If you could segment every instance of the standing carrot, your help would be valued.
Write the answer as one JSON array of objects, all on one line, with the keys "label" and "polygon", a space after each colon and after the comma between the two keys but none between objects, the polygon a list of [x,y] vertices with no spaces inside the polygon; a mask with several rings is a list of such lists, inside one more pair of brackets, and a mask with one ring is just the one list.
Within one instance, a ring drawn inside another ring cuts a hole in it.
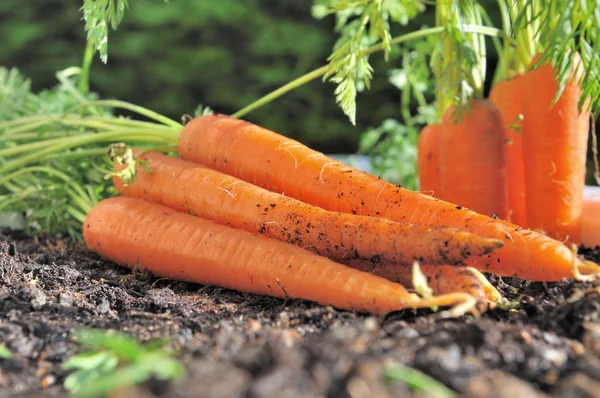
[{"label": "standing carrot", "polygon": [[572,252],[566,246],[555,240],[506,222],[473,212],[459,206],[399,187],[341,163],[309,148],[299,142],[247,122],[222,115],[196,117],[185,126],[179,138],[179,153],[182,158],[207,166],[264,188],[287,195],[327,210],[386,218],[401,222],[454,227],[489,237],[503,240],[505,245],[490,255],[470,259],[466,263],[480,270],[506,276],[518,276],[524,279],[543,281],[553,281],[573,276],[572,268],[575,263],[582,273],[598,273],[598,265],[574,259]]},{"label": "standing carrot", "polygon": [[591,197],[584,197],[583,202],[581,238],[581,244],[590,247],[600,246],[600,197]]},{"label": "standing carrot", "polygon": [[143,167],[138,167],[136,180],[131,184],[125,186],[119,177],[113,179],[115,187],[123,195],[150,200],[177,210],[194,214],[198,216],[296,245],[339,262],[346,263],[351,260],[378,266],[378,264],[411,265],[416,260],[429,264],[459,264],[471,256],[488,254],[502,245],[502,241],[485,238],[452,228],[445,228],[394,222],[389,220],[328,211],[264,189],[233,177],[180,159],[173,158],[157,153],[148,152],[139,156],[151,173],[146,172]]},{"label": "standing carrot", "polygon": [[455,107],[450,107],[444,115],[440,137],[440,158],[441,196],[445,201],[452,202],[489,216],[495,215],[501,219],[506,219],[508,208],[506,189],[504,127],[501,116],[498,110],[490,101],[483,99],[470,100],[468,112],[462,111],[461,120],[457,122],[454,118]]},{"label": "standing carrot", "polygon": [[[564,90],[556,103],[552,104],[558,92],[558,85],[554,68],[546,63],[526,74],[523,102],[523,143],[526,195],[527,199],[527,223],[529,228],[540,230],[559,240],[578,243],[580,239],[583,191],[585,180],[587,147],[589,126],[589,112],[579,112],[578,107],[583,92],[577,83],[570,81],[566,83]],[[583,71],[580,57],[575,53],[570,79],[574,77],[578,80]],[[532,63],[537,63],[538,55]]]},{"label": "standing carrot", "polygon": [[513,78],[498,81],[492,88],[489,95],[490,101],[495,104],[502,117],[505,128],[504,142],[506,154],[506,179],[508,199],[508,212],[507,217],[509,221],[523,227],[527,225],[526,211],[523,145],[521,131],[517,131],[520,125],[515,124],[518,120],[523,111],[523,91],[525,79],[523,75],[517,75]]},{"label": "standing carrot", "polygon": [[476,2],[469,0],[459,2],[449,1],[436,2],[436,25],[445,27],[446,31],[441,38],[438,50],[433,57],[433,68],[435,75],[438,116],[441,120],[440,141],[440,173],[441,191],[439,197],[446,201],[468,208],[476,212],[490,216],[495,215],[505,221],[508,207],[507,203],[505,165],[505,152],[503,142],[504,128],[500,114],[495,106],[483,96],[486,71],[486,46],[484,36],[464,33],[455,27],[459,24],[482,24],[482,10]]},{"label": "standing carrot", "polygon": [[114,197],[102,201],[93,207],[86,217],[84,225],[84,238],[87,245],[101,256],[124,266],[144,268],[159,276],[204,284],[212,284],[241,291],[283,298],[300,298],[343,309],[382,314],[405,308],[418,308],[459,304],[451,315],[471,310],[474,302],[471,296],[461,293],[425,299],[409,293],[400,285],[337,263],[292,245],[188,215],[148,201],[123,197]]},{"label": "standing carrot", "polygon": [[424,193],[430,193],[432,196],[440,198],[441,189],[440,170],[439,156],[440,152],[440,134],[441,126],[438,122],[426,126],[422,129],[419,135],[417,147],[417,167],[420,189]]}]

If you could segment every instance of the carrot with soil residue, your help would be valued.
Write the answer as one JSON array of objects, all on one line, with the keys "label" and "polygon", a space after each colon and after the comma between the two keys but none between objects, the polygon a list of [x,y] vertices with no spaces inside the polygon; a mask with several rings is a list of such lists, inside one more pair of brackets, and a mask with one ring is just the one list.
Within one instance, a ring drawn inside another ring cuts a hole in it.
[{"label": "carrot with soil residue", "polygon": [[296,141],[248,122],[221,115],[196,117],[184,127],[178,142],[179,154],[183,158],[212,168],[275,192],[281,193],[327,210],[386,218],[400,222],[452,227],[504,241],[505,245],[490,255],[468,259],[466,263],[482,271],[540,281],[553,281],[574,276],[573,265],[583,274],[596,273],[600,270],[598,265],[575,258],[572,251],[560,242],[501,220],[482,215],[456,205],[396,186],[359,170],[352,168],[311,149]]},{"label": "carrot with soil residue", "polygon": [[405,308],[425,308],[433,306],[455,306],[444,315],[454,316],[473,310],[474,300],[469,294],[460,293],[424,299],[408,292],[402,285],[343,265],[295,246],[179,212],[158,204],[143,200],[125,197],[113,197],[97,203],[87,215],[84,225],[84,238],[87,246],[101,256],[124,266],[146,269],[158,276],[203,284],[211,284],[240,291],[282,298],[297,298],[309,300],[347,310],[384,314]]},{"label": "carrot with soil residue", "polygon": [[114,185],[121,194],[132,197],[146,199],[169,207],[179,211],[188,212],[204,218],[296,245],[339,262],[346,263],[351,260],[374,265],[383,262],[411,265],[415,260],[428,264],[459,264],[469,257],[488,254],[504,244],[499,240],[486,238],[452,228],[444,228],[393,222],[389,220],[328,211],[264,189],[223,173],[183,160],[169,157],[158,153],[145,152],[139,158],[146,166],[138,167],[136,180],[127,186],[117,177],[113,178]]}]

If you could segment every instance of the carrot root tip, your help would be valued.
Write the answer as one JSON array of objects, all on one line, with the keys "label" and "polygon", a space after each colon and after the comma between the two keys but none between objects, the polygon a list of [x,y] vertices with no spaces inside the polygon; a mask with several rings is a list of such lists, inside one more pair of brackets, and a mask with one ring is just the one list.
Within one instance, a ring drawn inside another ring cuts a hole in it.
[{"label": "carrot root tip", "polygon": [[588,260],[582,260],[577,257],[577,246],[572,243],[571,248],[573,255],[572,271],[574,279],[578,281],[585,282],[591,282],[597,280],[600,276],[600,265]]},{"label": "carrot root tip", "polygon": [[475,297],[467,293],[457,292],[437,296],[430,298],[423,298],[411,303],[407,301],[406,305],[415,308],[449,307],[450,309],[440,312],[434,315],[434,319],[440,319],[457,318],[466,314],[469,313],[478,318],[481,314],[477,307],[479,303]]}]

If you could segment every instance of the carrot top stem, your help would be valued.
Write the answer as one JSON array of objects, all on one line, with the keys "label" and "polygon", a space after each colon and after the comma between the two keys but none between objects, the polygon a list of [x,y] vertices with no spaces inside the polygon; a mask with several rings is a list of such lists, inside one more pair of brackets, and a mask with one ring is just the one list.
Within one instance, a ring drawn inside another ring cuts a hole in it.
[{"label": "carrot top stem", "polygon": [[[502,24],[503,32],[512,37],[513,41],[505,41],[502,49],[498,52],[499,62],[494,79],[494,84],[501,80],[507,80],[525,72],[534,56],[541,50],[538,35],[539,25],[536,19],[532,17],[539,12],[540,5],[538,1],[520,0],[498,0]],[[525,24],[523,21],[529,21]]]},{"label": "carrot top stem", "polygon": [[485,78],[486,62],[485,37],[465,30],[460,27],[467,25],[479,26],[483,23],[482,10],[476,3],[470,0],[463,0],[459,1],[441,1],[436,3],[436,26],[445,28],[440,45],[432,57],[433,68],[436,80],[436,97],[438,108],[438,119],[441,120],[447,109],[456,106],[454,114],[456,121],[460,118],[463,110],[472,98],[482,98]]},{"label": "carrot top stem", "polygon": [[[259,108],[264,105],[269,103],[287,93],[313,80],[326,75],[330,70],[330,66],[326,65],[310,72],[290,82],[259,99],[231,115],[231,117],[240,118]],[[395,46],[412,40],[416,40],[428,36],[443,34],[447,28],[443,26],[434,27],[423,29],[399,36],[390,40],[390,45]],[[479,35],[508,38],[501,30],[493,27],[474,24],[463,23],[458,25],[456,28],[461,31]],[[363,53],[367,55],[373,54],[381,51],[385,49],[384,44],[378,44],[364,50]]]}]

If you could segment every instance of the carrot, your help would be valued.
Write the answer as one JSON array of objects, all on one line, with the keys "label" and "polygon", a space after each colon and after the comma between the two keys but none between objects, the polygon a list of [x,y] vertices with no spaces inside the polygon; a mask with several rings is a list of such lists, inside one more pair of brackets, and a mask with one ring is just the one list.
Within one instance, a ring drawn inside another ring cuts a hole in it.
[{"label": "carrot", "polygon": [[[556,72],[550,64],[544,64],[526,74],[523,102],[523,142],[525,181],[527,201],[527,222],[529,228],[540,230],[559,240],[579,243],[581,233],[583,188],[585,183],[586,161],[589,121],[589,112],[578,112],[578,104],[583,93],[577,83],[569,81],[557,103],[552,105],[559,86],[555,80]],[[584,71],[578,54],[575,58],[571,75],[581,75]],[[532,66],[539,59],[539,55],[532,62]]]},{"label": "carrot", "polygon": [[594,247],[600,245],[600,197],[584,197],[582,208],[582,215],[581,244],[582,244],[588,247]]},{"label": "carrot", "polygon": [[440,159],[441,197],[446,201],[460,205],[489,216],[494,215],[505,220],[508,210],[505,169],[504,127],[500,113],[494,105],[488,100],[470,100],[468,114],[462,110],[461,120],[455,122],[454,114],[456,109],[453,105],[445,111],[440,132]]},{"label": "carrot", "polygon": [[[476,298],[478,311],[483,312],[487,308],[488,302],[494,304],[500,300],[501,296],[497,289],[477,270],[469,267],[465,267],[446,265],[434,265],[420,264],[419,266],[421,271],[427,278],[429,286],[435,295],[440,295],[458,292],[465,292]],[[352,261],[348,264],[358,269],[387,279],[391,281],[400,283],[404,286],[409,287],[416,288],[413,283],[412,266],[383,264],[371,265],[354,261]]]},{"label": "carrot", "polygon": [[439,159],[440,145],[440,135],[441,125],[436,123],[425,126],[421,131],[418,138],[417,149],[417,167],[420,189],[421,192],[428,193],[435,197],[440,197],[441,188]]},{"label": "carrot", "polygon": [[597,264],[576,259],[573,253],[562,243],[537,233],[416,192],[407,190],[345,165],[288,138],[247,122],[220,115],[197,117],[188,123],[179,136],[178,149],[182,158],[205,165],[267,189],[287,195],[328,210],[387,218],[401,222],[454,227],[504,241],[505,246],[486,256],[468,259],[466,263],[480,270],[506,276],[518,276],[524,279],[543,281],[554,281],[574,275],[573,267],[577,267],[581,273],[596,273],[600,268]]},{"label": "carrot", "polygon": [[492,88],[489,95],[489,100],[496,105],[502,116],[505,128],[505,134],[504,141],[506,149],[506,179],[508,195],[508,221],[526,228],[525,180],[524,175],[523,146],[519,118],[523,111],[524,75],[517,75],[512,78],[498,81]]},{"label": "carrot", "polygon": [[264,189],[230,176],[184,160],[172,158],[158,153],[146,152],[140,156],[151,173],[138,166],[137,177],[133,184],[126,185],[117,177],[113,178],[114,185],[121,194],[132,197],[146,199],[180,211],[192,213],[201,217],[293,244],[343,263],[353,260],[369,264],[389,263],[410,265],[416,260],[429,264],[457,264],[472,256],[488,254],[502,245],[501,241],[481,237],[455,229],[393,222],[389,220],[328,211]]},{"label": "carrot", "polygon": [[418,308],[459,304],[450,312],[455,315],[458,307],[459,312],[472,308],[473,300],[468,294],[456,294],[424,299],[408,292],[400,285],[337,263],[292,245],[188,215],[148,201],[124,197],[113,197],[100,202],[87,214],[84,225],[84,238],[87,246],[101,256],[124,266],[144,268],[158,276],[203,284],[211,284],[240,291],[282,298],[300,298],[343,309],[382,314],[405,308]]}]

